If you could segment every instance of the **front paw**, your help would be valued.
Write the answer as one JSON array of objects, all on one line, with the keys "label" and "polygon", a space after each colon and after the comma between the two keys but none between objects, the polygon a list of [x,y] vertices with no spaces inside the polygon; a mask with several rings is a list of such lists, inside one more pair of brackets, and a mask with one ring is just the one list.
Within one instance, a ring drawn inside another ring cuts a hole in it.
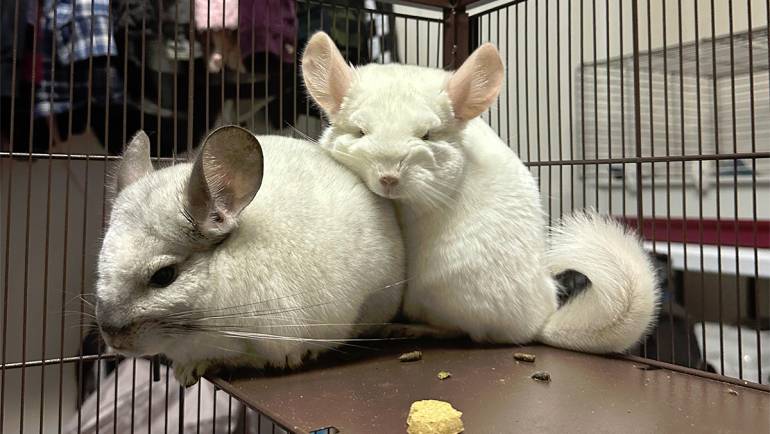
[{"label": "front paw", "polygon": [[203,361],[185,364],[180,364],[178,363],[174,364],[174,373],[176,380],[185,388],[195,385],[211,366],[210,362]]}]

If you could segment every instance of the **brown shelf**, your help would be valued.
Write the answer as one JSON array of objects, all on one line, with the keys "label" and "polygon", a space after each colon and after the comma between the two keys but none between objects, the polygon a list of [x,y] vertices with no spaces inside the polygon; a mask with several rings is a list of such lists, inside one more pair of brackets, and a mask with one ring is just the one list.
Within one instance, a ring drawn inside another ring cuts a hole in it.
[{"label": "brown shelf", "polygon": [[[576,353],[542,346],[483,348],[466,343],[391,343],[378,348],[334,356],[303,371],[279,375],[245,374],[229,379],[214,379],[215,383],[261,413],[298,432],[307,432],[332,426],[344,434],[405,432],[407,414],[412,401],[424,399],[446,400],[462,412],[467,433],[550,432],[590,433],[605,432],[770,432],[770,393],[759,390],[665,369],[647,369],[635,361]],[[415,349],[423,350],[423,360],[400,364],[397,355]],[[537,369],[551,372],[552,382],[546,384],[534,381],[529,377]],[[513,353],[518,351],[534,354],[538,357],[534,364],[513,361]],[[441,382],[436,375],[441,370],[450,371],[454,376]]]}]

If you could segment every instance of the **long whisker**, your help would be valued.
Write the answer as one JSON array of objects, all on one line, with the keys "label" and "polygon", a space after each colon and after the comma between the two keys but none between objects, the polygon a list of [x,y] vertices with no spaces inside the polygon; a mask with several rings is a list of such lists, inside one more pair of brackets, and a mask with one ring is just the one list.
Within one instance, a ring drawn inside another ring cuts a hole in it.
[{"label": "long whisker", "polygon": [[[222,312],[226,314],[245,314],[250,312],[227,312],[236,309],[252,307],[261,305],[267,303],[283,300],[302,295],[321,292],[327,289],[325,288],[320,289],[310,290],[272,298],[249,303],[218,308],[206,309],[196,309],[173,313],[167,315],[166,318],[186,318],[195,315],[202,315],[211,313]],[[368,295],[402,285],[409,279],[405,279],[371,291],[367,291],[363,294]],[[262,311],[254,311],[258,313]]]},{"label": "long whisker", "polygon": [[367,162],[368,163],[372,161],[367,157],[365,156],[358,156],[336,149],[333,151],[336,155],[337,154],[341,155],[355,161],[363,162]]},{"label": "long whisker", "polygon": [[303,139],[311,142],[315,144],[319,144],[318,140],[311,137],[295,127],[295,126],[287,122],[286,125],[288,127],[295,133],[301,137]]}]

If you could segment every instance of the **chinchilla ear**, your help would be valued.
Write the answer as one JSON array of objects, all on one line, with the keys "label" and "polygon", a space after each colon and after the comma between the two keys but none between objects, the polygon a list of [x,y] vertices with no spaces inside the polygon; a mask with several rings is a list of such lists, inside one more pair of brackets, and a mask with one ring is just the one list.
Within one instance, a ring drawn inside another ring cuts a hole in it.
[{"label": "chinchilla ear", "polygon": [[303,79],[308,92],[319,106],[332,118],[341,107],[344,98],[349,90],[353,75],[353,69],[347,64],[331,38],[325,32],[317,32],[311,38],[307,44],[302,57],[302,69]]},{"label": "chinchilla ear", "polygon": [[116,191],[119,192],[129,185],[150,173],[154,171],[150,158],[150,142],[149,138],[145,132],[141,130],[136,133],[127,146],[120,162],[118,169],[116,183]]},{"label": "chinchilla ear", "polygon": [[263,157],[261,145],[253,134],[247,130],[238,126],[223,126],[210,133],[203,143],[202,148],[194,163],[187,187],[188,213],[201,233],[207,238],[216,239],[227,235],[237,224],[237,218],[246,206],[250,204],[261,186],[263,175]]},{"label": "chinchilla ear", "polygon": [[448,83],[446,89],[452,103],[454,114],[457,119],[466,121],[475,118],[488,109],[498,96],[502,86],[504,71],[504,65],[497,49],[490,43],[485,43],[473,52],[457,71],[453,74]]}]

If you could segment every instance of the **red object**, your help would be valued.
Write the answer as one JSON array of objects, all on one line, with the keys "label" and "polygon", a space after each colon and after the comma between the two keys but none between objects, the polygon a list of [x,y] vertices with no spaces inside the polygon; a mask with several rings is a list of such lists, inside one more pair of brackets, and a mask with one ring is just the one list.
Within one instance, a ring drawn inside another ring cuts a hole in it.
[{"label": "red object", "polygon": [[[644,218],[643,222],[642,235],[645,240],[716,245],[727,245],[747,247],[770,248],[770,221],[766,220],[757,221],[746,220],[684,219]],[[631,227],[638,229],[638,219],[634,217],[621,218],[619,218]]]}]

